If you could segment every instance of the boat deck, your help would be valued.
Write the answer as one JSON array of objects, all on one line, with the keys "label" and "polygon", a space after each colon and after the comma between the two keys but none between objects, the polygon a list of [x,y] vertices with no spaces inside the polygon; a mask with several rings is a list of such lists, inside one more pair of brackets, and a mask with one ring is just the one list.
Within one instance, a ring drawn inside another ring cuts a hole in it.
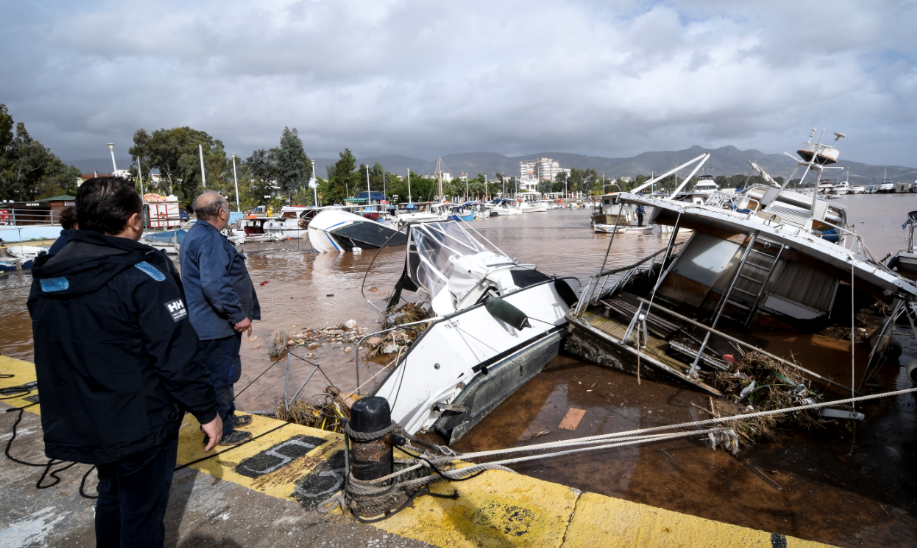
[{"label": "boat deck", "polygon": [[[641,353],[648,355],[654,359],[683,374],[687,373],[690,366],[668,355],[669,345],[667,341],[652,334],[652,329],[645,343],[645,348],[641,349]],[[613,337],[617,340],[621,340],[625,334],[628,324],[621,321],[614,317],[610,318],[604,316],[592,309],[585,312],[583,318],[590,326],[603,332]],[[643,342],[643,334],[641,334],[641,345]]]}]

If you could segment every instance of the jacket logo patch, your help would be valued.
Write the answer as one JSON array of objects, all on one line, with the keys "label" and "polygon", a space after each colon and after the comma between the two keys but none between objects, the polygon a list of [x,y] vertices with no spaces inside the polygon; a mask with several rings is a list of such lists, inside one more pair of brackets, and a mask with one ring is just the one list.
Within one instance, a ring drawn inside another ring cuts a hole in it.
[{"label": "jacket logo patch", "polygon": [[156,281],[161,281],[165,280],[165,275],[152,265],[144,261],[143,261],[133,265],[138,269],[146,274]]},{"label": "jacket logo patch", "polygon": [[187,317],[188,313],[184,303],[183,303],[181,299],[177,299],[168,303],[164,304],[171,315],[174,322],[178,322]]},{"label": "jacket logo patch", "polygon": [[64,277],[55,277],[57,278],[42,279],[39,281],[43,292],[53,292],[67,290],[69,287],[69,281]]}]

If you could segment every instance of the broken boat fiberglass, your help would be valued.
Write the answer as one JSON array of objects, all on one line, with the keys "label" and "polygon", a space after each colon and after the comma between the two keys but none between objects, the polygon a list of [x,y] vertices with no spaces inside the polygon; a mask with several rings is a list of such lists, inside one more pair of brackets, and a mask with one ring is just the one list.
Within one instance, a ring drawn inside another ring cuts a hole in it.
[{"label": "broken boat fiberglass", "polygon": [[391,313],[401,301],[404,292],[413,292],[432,318],[421,322],[388,328],[384,333],[396,330],[418,329],[416,340],[399,358],[372,395],[385,397],[390,404],[392,419],[411,434],[432,428],[451,445],[499,404],[540,371],[556,356],[566,332],[566,316],[576,299],[576,291],[567,283],[577,279],[548,276],[536,270],[534,265],[520,264],[497,249],[465,222],[441,221],[405,225],[408,239],[403,273],[393,290],[386,312]]},{"label": "broken boat fiberglass", "polygon": [[[828,377],[850,379],[853,366],[857,391],[878,372],[886,344],[873,344],[869,359],[856,363],[852,353],[846,363],[795,363],[791,356],[781,359],[765,351],[766,335],[784,334],[813,348],[818,344],[834,344],[835,348],[850,348],[849,339],[887,338],[894,320],[906,314],[913,330],[915,285],[874,259],[853,225],[848,225],[845,209],[820,198],[789,191],[765,175],[769,184],[756,184],[734,194],[714,192],[701,204],[635,194],[643,188],[618,195],[619,202],[653,207],[650,222],[674,227],[667,248],[626,267],[604,270],[591,278],[574,310],[568,315],[570,336],[564,349],[591,361],[653,379],[687,385],[719,396],[724,385],[715,383],[718,374],[742,375],[735,364],[744,353],[772,356],[807,380],[852,390]],[[797,165],[820,176],[825,168],[822,154],[810,154]],[[687,183],[709,156],[705,154],[675,170],[697,163]],[[680,229],[694,231],[685,241],[676,243]],[[836,148],[809,142],[810,148],[831,149],[836,160]]]}]

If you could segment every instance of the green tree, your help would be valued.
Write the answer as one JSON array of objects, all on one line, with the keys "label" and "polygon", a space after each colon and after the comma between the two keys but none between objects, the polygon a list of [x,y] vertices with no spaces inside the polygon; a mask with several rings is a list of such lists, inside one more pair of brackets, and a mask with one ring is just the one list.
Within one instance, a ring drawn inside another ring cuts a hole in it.
[{"label": "green tree", "polygon": [[65,164],[47,148],[31,137],[22,122],[15,123],[6,106],[0,103],[0,199],[22,201],[75,192],[80,172],[74,167]]},{"label": "green tree", "polygon": [[359,187],[360,174],[356,169],[356,159],[348,148],[339,154],[339,160],[328,167],[328,179],[319,185],[318,192],[321,203],[326,204],[343,203],[344,199],[358,191]]},{"label": "green tree", "polygon": [[253,205],[265,205],[270,198],[277,175],[277,166],[276,157],[277,149],[260,149],[254,151],[250,157],[245,160],[245,174],[244,178],[249,182],[250,196],[253,200]]},{"label": "green tree", "polygon": [[139,157],[151,168],[158,169],[163,179],[161,191],[176,195],[187,207],[191,206],[194,198],[204,190],[199,157],[199,145],[203,150],[208,189],[226,192],[231,182],[231,167],[227,159],[222,142],[215,139],[205,132],[186,127],[167,129],[158,129],[148,136],[143,128],[134,134],[134,146],[129,149],[135,163]]},{"label": "green tree", "polygon": [[302,141],[298,136],[297,128],[290,129],[286,126],[282,133],[279,148],[276,152],[276,164],[277,182],[284,194],[290,197],[296,191],[302,192],[307,187],[307,183],[312,174],[311,163],[304,150]]}]

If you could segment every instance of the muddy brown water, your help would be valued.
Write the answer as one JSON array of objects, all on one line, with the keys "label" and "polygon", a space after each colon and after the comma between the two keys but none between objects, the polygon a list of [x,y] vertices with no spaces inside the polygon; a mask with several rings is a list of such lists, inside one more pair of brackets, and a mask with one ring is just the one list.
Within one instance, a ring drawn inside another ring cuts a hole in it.
[{"label": "muddy brown water", "polygon": [[[901,397],[862,407],[868,419],[853,432],[835,425],[812,433],[780,432],[776,440],[742,451],[744,461],[764,472],[781,490],[766,482],[740,461],[697,440],[683,440],[541,460],[512,466],[519,472],[581,489],[726,522],[843,546],[912,546],[917,529],[917,398]],[[268,355],[272,332],[281,328],[289,333],[340,324],[352,318],[365,328],[376,329],[381,315],[359,293],[368,265],[375,260],[366,285],[368,299],[381,308],[403,267],[403,249],[337,255],[313,254],[307,240],[243,245],[262,306],[263,319],[254,326],[255,341],[243,341],[243,375],[237,387],[239,409],[273,410],[282,396],[286,379],[286,360],[273,364]],[[506,447],[704,419],[706,414],[693,405],[709,408],[708,396],[683,388],[642,380],[562,354],[458,443],[456,449],[466,451]],[[509,255],[548,274],[571,275],[585,281],[600,266],[611,236],[594,234],[589,227],[590,209],[560,210],[472,222],[473,227]],[[880,258],[903,247],[902,225],[908,211],[917,210],[917,195],[868,195],[839,199],[874,255]],[[23,360],[33,360],[31,327],[25,304],[31,279],[27,273],[0,277],[0,353]],[[347,391],[356,388],[354,344],[323,345],[309,361],[322,366],[305,387],[300,399],[315,399],[331,383]],[[665,235],[617,236],[607,263],[611,266],[625,265],[665,246]],[[314,368],[302,359],[310,352],[298,347],[290,361],[289,386],[292,395]],[[891,368],[879,380],[885,389],[911,387],[901,368]],[[557,428],[570,407],[586,411],[575,432]],[[849,350],[831,347],[814,360],[822,364],[849,359]],[[781,355],[801,342],[773,336],[767,349]],[[360,364],[361,383],[381,370],[385,357]],[[917,356],[917,347],[900,332],[905,351],[901,364]]]}]

